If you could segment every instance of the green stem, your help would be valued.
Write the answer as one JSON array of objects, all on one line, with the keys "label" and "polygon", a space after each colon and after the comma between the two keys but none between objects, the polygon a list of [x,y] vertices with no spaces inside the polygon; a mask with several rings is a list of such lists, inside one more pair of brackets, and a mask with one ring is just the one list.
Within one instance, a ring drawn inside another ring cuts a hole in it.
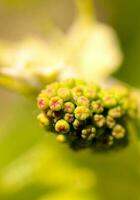
[{"label": "green stem", "polygon": [[27,85],[22,81],[19,82],[19,81],[15,79],[15,80],[7,76],[5,76],[1,74],[0,75],[0,86],[1,86],[8,89],[9,90],[11,90],[19,93],[21,94],[28,95],[31,94],[29,93],[34,94],[36,91],[37,90],[32,87],[28,85]]},{"label": "green stem", "polygon": [[79,19],[79,20],[88,22],[95,21],[96,17],[95,18],[95,13],[94,9],[93,0],[75,0],[75,2],[77,9],[77,15]]}]

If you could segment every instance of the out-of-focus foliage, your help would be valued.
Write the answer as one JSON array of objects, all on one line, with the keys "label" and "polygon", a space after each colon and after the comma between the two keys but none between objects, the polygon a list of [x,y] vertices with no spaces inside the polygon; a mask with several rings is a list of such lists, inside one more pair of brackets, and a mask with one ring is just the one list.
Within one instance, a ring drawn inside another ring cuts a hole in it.
[{"label": "out-of-focus foliage", "polygon": [[[139,77],[140,71],[140,58],[139,54],[140,50],[140,25],[138,22],[140,18],[140,12],[139,14],[140,5],[140,1],[138,0],[134,0],[133,2],[129,0],[125,0],[121,1],[122,0],[116,0],[112,2],[111,0],[101,0],[98,2],[102,10],[102,11],[106,17],[106,21],[107,21],[112,24],[115,29],[116,30],[121,41],[123,51],[124,55],[124,60],[123,65],[120,69],[115,75],[116,77],[121,79],[125,81],[134,86],[140,87],[140,81]],[[100,16],[103,20],[104,22],[104,19]]]}]

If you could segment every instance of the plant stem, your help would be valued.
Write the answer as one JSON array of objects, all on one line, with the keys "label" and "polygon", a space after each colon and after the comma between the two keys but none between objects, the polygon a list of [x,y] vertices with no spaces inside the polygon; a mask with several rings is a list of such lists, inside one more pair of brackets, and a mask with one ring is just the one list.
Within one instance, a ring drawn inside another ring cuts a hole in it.
[{"label": "plant stem", "polygon": [[96,17],[95,18],[95,13],[94,9],[93,0],[75,0],[75,2],[77,9],[77,15],[80,21],[92,22],[95,21]]}]

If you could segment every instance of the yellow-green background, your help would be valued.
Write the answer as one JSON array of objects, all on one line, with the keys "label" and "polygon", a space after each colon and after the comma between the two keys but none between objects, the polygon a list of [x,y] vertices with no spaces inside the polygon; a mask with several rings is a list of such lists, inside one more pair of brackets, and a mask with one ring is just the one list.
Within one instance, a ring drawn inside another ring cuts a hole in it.
[{"label": "yellow-green background", "polygon": [[[65,199],[88,200],[113,200],[133,200],[140,200],[140,154],[140,149],[138,140],[127,148],[118,152],[113,152],[105,154],[92,154],[88,151],[77,153],[71,151],[67,146],[58,144],[52,136],[46,135],[42,129],[40,129],[36,120],[37,111],[35,103],[29,99],[12,93],[1,88],[0,91],[0,200],[61,200]],[[0,39],[13,40],[17,40],[26,35],[34,33],[42,37],[46,37],[47,28],[45,23],[49,16],[56,23],[65,30],[72,22],[75,16],[75,8],[72,0],[27,0],[22,1],[18,0],[0,0]],[[140,0],[113,0],[99,0],[95,2],[97,14],[99,20],[108,23],[114,27],[119,37],[124,55],[124,61],[120,69],[114,76],[136,87],[140,88],[140,22]],[[139,134],[139,129],[136,133]]]}]

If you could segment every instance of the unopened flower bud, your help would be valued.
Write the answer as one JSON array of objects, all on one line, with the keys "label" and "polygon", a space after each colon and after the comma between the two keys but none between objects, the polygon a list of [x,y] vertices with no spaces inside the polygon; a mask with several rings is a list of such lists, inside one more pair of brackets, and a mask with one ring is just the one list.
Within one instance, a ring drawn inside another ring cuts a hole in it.
[{"label": "unopened flower bud", "polygon": [[117,101],[113,95],[109,94],[104,94],[102,98],[103,104],[105,108],[109,108],[113,107],[117,105]]},{"label": "unopened flower bud", "polygon": [[66,113],[64,116],[64,118],[67,122],[72,123],[74,120],[74,115],[69,113]]},{"label": "unopened flower bud", "polygon": [[113,118],[120,118],[122,116],[123,112],[124,111],[120,108],[122,107],[117,107],[110,109],[108,113],[110,117],[111,116]]},{"label": "unopened flower bud", "polygon": [[68,88],[62,87],[64,88],[59,88],[57,93],[59,97],[65,101],[66,101],[70,100],[71,96],[70,90]]},{"label": "unopened flower bud", "polygon": [[56,94],[56,89],[55,89],[52,87],[47,87],[44,91],[44,92],[48,98],[54,97]]},{"label": "unopened flower bud", "polygon": [[37,99],[37,105],[40,110],[44,110],[48,108],[49,106],[49,102],[48,98],[42,97],[43,96],[39,96]]},{"label": "unopened flower bud", "polygon": [[87,107],[83,106],[77,106],[75,110],[74,111],[75,117],[79,120],[83,120],[87,119],[90,115],[90,111]]},{"label": "unopened flower bud", "polygon": [[130,103],[129,98],[122,98],[120,99],[119,100],[119,104],[121,108],[125,111],[127,111],[129,108]]},{"label": "unopened flower bud", "polygon": [[88,127],[84,129],[83,129],[81,133],[81,137],[84,139],[91,140],[95,137],[96,131],[95,127]]},{"label": "unopened flower bud", "polygon": [[89,104],[89,101],[87,97],[83,96],[79,97],[78,97],[76,101],[76,104],[79,106],[87,106],[88,108]]},{"label": "unopened flower bud", "polygon": [[63,105],[63,101],[60,97],[56,96],[54,97],[52,97],[49,102],[49,107],[50,105],[51,110],[56,111],[57,111],[61,110]]},{"label": "unopened flower bud", "polygon": [[58,120],[55,125],[55,128],[56,132],[61,133],[68,133],[70,129],[69,123],[65,120],[61,119],[62,120]]},{"label": "unopened flower bud", "polygon": [[100,100],[96,101],[92,101],[91,106],[92,112],[94,113],[98,113],[96,114],[102,113],[104,109],[103,106],[103,105]]},{"label": "unopened flower bud", "polygon": [[76,83],[76,80],[71,78],[72,79],[67,79],[63,81],[60,82],[60,86],[62,87],[66,87],[67,85],[68,88],[72,88],[75,87]]},{"label": "unopened flower bud", "polygon": [[118,99],[122,98],[127,97],[129,96],[129,92],[128,88],[121,86],[114,86],[116,87],[112,87],[110,91],[114,96]]},{"label": "unopened flower bud", "polygon": [[125,130],[122,125],[116,124],[118,125],[115,125],[114,129],[113,127],[112,135],[115,137],[113,138],[119,139],[123,138],[125,135]]},{"label": "unopened flower bud", "polygon": [[[56,81],[51,83],[47,85],[46,84],[46,89],[54,89],[55,91],[56,92],[56,91],[59,87],[59,83]],[[54,94],[56,95],[56,93]]]},{"label": "unopened flower bud", "polygon": [[65,103],[64,104],[64,112],[70,113],[74,113],[73,112],[75,108],[75,105],[71,102],[67,102]]},{"label": "unopened flower bud", "polygon": [[75,86],[73,90],[72,88],[72,94],[74,98],[75,99],[83,95],[84,89],[84,87],[82,86],[76,86],[76,88]]},{"label": "unopened flower bud", "polygon": [[61,134],[59,134],[58,136],[57,134],[56,140],[61,143],[65,143],[66,142],[66,138],[65,135]]},{"label": "unopened flower bud", "polygon": [[37,117],[37,118],[39,121],[41,125],[45,126],[49,126],[50,122],[48,118],[46,117],[44,113],[40,113]]},{"label": "unopened flower bud", "polygon": [[106,118],[106,121],[107,127],[112,129],[115,125],[116,124],[115,119],[108,115]]},{"label": "unopened flower bud", "polygon": [[112,137],[111,134],[108,138],[108,145],[111,146],[113,145],[114,141],[113,135]]},{"label": "unopened flower bud", "polygon": [[46,116],[51,119],[53,116],[53,111],[50,109],[46,112]]},{"label": "unopened flower bud", "polygon": [[75,119],[73,123],[73,126],[75,130],[77,130],[81,128],[81,122],[77,119]]},{"label": "unopened flower bud", "polygon": [[106,121],[104,116],[100,114],[95,114],[93,117],[93,122],[95,122],[95,125],[98,127],[103,127],[104,126]]},{"label": "unopened flower bud", "polygon": [[97,91],[95,89],[89,88],[85,88],[84,91],[84,93],[83,93],[85,97],[86,97],[91,100],[95,100],[97,97]]},{"label": "unopened flower bud", "polygon": [[98,84],[94,84],[92,83],[88,85],[88,86],[97,92],[100,92],[101,89],[99,85]]}]

